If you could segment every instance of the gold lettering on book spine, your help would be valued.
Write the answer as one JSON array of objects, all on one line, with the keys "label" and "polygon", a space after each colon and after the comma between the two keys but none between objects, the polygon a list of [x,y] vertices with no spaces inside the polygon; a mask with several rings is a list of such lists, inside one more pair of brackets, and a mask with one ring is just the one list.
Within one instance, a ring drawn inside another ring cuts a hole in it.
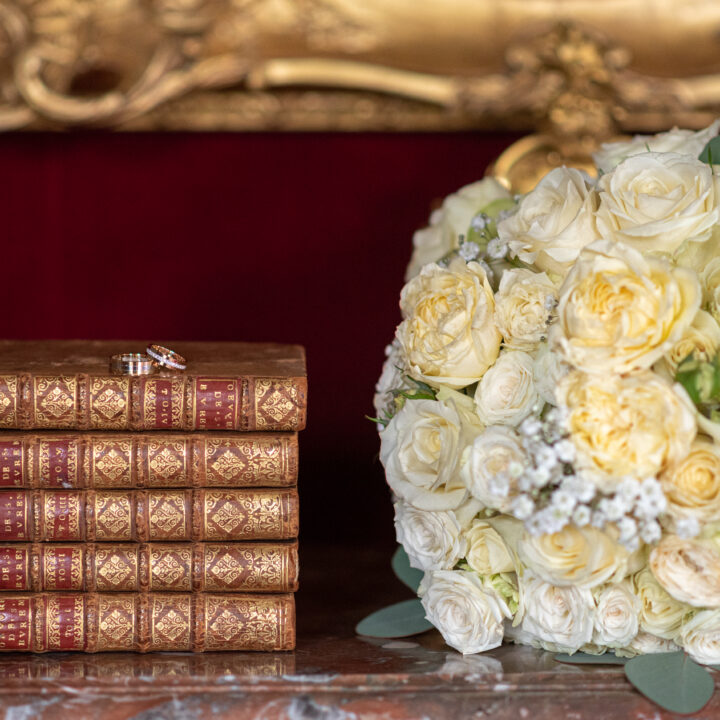
[{"label": "gold lettering on book spine", "polygon": [[189,484],[188,461],[189,449],[188,451],[189,441],[169,440],[165,438],[157,440],[150,439],[144,440],[147,456],[147,487],[185,486]]},{"label": "gold lettering on book spine", "polygon": [[98,595],[98,632],[97,649],[103,651],[130,651],[136,649],[135,645],[137,614],[135,595]]},{"label": "gold lettering on book spine", "polygon": [[130,379],[122,377],[116,378],[96,378],[92,378],[90,393],[90,427],[96,429],[122,429],[128,426],[130,402]]},{"label": "gold lettering on book spine", "polygon": [[77,412],[78,380],[77,376],[35,376],[33,380],[34,386],[34,409],[35,417],[34,426],[40,428],[73,428],[77,422]]},{"label": "gold lettering on book spine", "polygon": [[133,540],[132,526],[133,510],[132,493],[106,493],[98,492],[95,496],[95,535],[97,540],[121,540],[126,541]]},{"label": "gold lettering on book spine", "polygon": [[98,591],[129,591],[138,590],[138,546],[113,546],[109,547],[97,547],[95,555],[96,585]]},{"label": "gold lettering on book spine", "polygon": [[280,604],[281,600],[272,596],[267,598],[257,597],[242,598],[237,596],[229,597],[205,595],[206,609],[205,618],[206,626],[205,649],[210,650],[267,650],[278,649],[280,642],[281,609]]},{"label": "gold lettering on book spine", "polygon": [[[51,440],[39,440],[37,447],[41,485],[46,487],[51,486],[52,470],[58,454],[62,454],[60,461],[66,474],[67,482],[63,487],[78,487],[78,443],[74,440],[68,439],[62,449],[54,446]],[[30,467],[34,466],[31,461]]]},{"label": "gold lettering on book spine", "polygon": [[293,380],[278,378],[270,378],[266,379],[257,379],[255,383],[255,408],[256,426],[258,430],[270,429],[277,430],[292,430],[296,428],[299,412],[300,393]]},{"label": "gold lettering on book spine", "polygon": [[18,377],[14,375],[4,375],[0,377],[0,427],[18,427],[17,404]]},{"label": "gold lettering on book spine", "polygon": [[277,438],[244,437],[236,439],[206,439],[206,451],[204,456],[206,481],[208,486],[260,486],[267,483],[276,484],[283,478],[285,461],[283,441]]},{"label": "gold lettering on book spine", "polygon": [[150,604],[151,622],[151,649],[155,651],[178,651],[191,649],[192,629],[192,616],[191,595],[167,595],[157,594],[151,596]]},{"label": "gold lettering on book spine", "polygon": [[149,497],[149,534],[151,540],[182,540],[189,539],[187,531],[188,522],[185,495],[184,491],[164,491],[151,493]]},{"label": "gold lettering on book spine", "polygon": [[130,487],[132,483],[132,442],[128,440],[103,440],[97,437],[92,439],[91,447],[92,459],[92,478],[91,485],[95,487]]},{"label": "gold lettering on book spine", "polygon": [[[77,594],[72,597],[72,608],[70,614],[67,606],[71,600],[67,595],[47,595],[46,616],[47,650],[82,649],[84,640],[85,609],[82,594]],[[68,613],[72,617],[67,617]]]},{"label": "gold lettering on book spine", "polygon": [[[41,551],[43,555],[43,565],[44,569],[43,580],[43,589],[48,591],[65,590],[82,591],[84,587],[84,546],[68,546],[56,547],[43,545]],[[68,559],[68,550],[70,554]]]},{"label": "gold lettering on book spine", "polygon": [[150,545],[150,589],[154,591],[192,591],[192,551],[190,547],[177,547],[170,545]]},{"label": "gold lettering on book spine", "polygon": [[[183,425],[183,405],[185,384],[183,378],[146,379],[144,383],[143,410],[144,426],[148,428],[157,427],[161,420],[160,427],[167,427],[167,429],[181,429]],[[169,381],[170,387],[167,391],[166,386]]]}]

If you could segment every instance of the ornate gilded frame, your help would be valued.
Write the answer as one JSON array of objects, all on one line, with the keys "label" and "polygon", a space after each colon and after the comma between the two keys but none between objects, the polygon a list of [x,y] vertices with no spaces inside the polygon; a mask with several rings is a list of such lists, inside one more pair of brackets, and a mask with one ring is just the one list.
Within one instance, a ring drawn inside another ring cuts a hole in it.
[{"label": "ornate gilded frame", "polygon": [[562,136],[609,136],[619,131],[656,130],[675,124],[699,128],[720,112],[720,4],[712,0],[687,0],[659,5],[651,0],[265,0],[0,0],[0,129],[9,130],[101,126],[127,130],[385,130],[541,129]]}]

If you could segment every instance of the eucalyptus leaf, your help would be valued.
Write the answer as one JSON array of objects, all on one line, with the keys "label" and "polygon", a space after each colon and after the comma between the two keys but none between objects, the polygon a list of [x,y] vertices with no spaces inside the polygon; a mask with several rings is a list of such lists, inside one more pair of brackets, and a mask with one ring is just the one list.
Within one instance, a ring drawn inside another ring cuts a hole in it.
[{"label": "eucalyptus leaf", "polygon": [[708,671],[693,661],[682,651],[641,655],[629,660],[625,666],[625,675],[638,691],[664,709],[681,714],[695,713],[702,709],[711,698],[714,690],[714,680]]},{"label": "eucalyptus leaf", "polygon": [[709,141],[703,149],[698,157],[699,160],[706,163],[711,164],[720,160],[720,136],[716,136]]},{"label": "eucalyptus leaf", "polygon": [[393,555],[391,562],[392,569],[399,580],[416,593],[423,577],[423,572],[410,566],[409,558],[403,547],[399,546]]},{"label": "eucalyptus leaf", "polygon": [[415,598],[386,607],[371,614],[358,623],[355,629],[357,634],[377,638],[397,638],[406,637],[422,633],[434,627],[425,617],[425,611],[419,599]]},{"label": "eucalyptus leaf", "polygon": [[596,655],[579,652],[572,655],[566,654],[558,654],[553,658],[558,662],[570,664],[586,664],[609,665],[626,665],[628,658],[619,657],[612,653],[605,653],[600,655]]}]

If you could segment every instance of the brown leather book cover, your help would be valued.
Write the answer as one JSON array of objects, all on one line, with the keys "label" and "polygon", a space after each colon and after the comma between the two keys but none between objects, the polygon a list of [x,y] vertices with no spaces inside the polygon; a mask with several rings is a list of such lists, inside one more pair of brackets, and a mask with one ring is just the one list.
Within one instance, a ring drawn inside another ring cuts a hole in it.
[{"label": "brown leather book cover", "polygon": [[120,592],[294,592],[298,586],[298,542],[267,542],[263,543],[153,543],[117,544],[113,543],[13,544],[0,546],[0,591],[32,592],[43,591]]},{"label": "brown leather book cover", "polygon": [[151,542],[277,540],[297,538],[299,528],[299,507],[297,491],[293,489],[202,489],[122,490],[0,490],[0,542],[81,542],[86,541]]},{"label": "brown leather book cover", "polygon": [[298,462],[298,439],[296,433],[238,433],[234,432],[194,433],[162,433],[158,432],[128,433],[103,432],[87,433],[69,433],[50,431],[34,434],[16,431],[0,432],[0,488],[138,488],[177,487],[267,487],[292,486],[297,482]]},{"label": "brown leather book cover", "polygon": [[150,652],[157,651],[265,651],[292,650],[295,646],[295,608],[293,594],[117,593],[49,593],[19,594],[0,594],[0,651],[64,652],[69,651],[99,652],[114,651]]},{"label": "brown leather book cover", "polygon": [[0,429],[175,430],[297,431],[305,427],[307,408],[307,382],[304,350],[301,346],[258,343],[225,343],[181,342],[163,343],[187,358],[187,370],[180,372],[171,371],[136,377],[112,374],[109,368],[111,355],[142,351],[148,343],[135,341],[6,341],[0,341]]}]

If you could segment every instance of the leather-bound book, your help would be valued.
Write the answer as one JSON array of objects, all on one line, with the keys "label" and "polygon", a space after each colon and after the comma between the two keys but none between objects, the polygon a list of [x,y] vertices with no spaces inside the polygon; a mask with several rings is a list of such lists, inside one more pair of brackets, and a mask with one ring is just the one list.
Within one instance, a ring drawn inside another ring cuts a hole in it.
[{"label": "leather-bound book", "polygon": [[247,433],[225,432],[202,433],[116,432],[70,433],[50,431],[35,434],[27,432],[7,431],[0,434],[0,488],[136,488],[185,487],[268,487],[291,486],[297,482],[298,462],[298,441],[296,433]]},{"label": "leather-bound book", "polygon": [[298,586],[298,542],[242,543],[148,543],[118,544],[114,543],[12,544],[0,546],[0,591],[30,592],[36,591],[123,592],[294,592]]},{"label": "leather-bound book", "polygon": [[76,651],[95,652],[118,651],[150,652],[155,651],[235,651],[254,650],[265,651],[292,650],[295,645],[295,610],[293,594],[117,593],[38,593],[26,594],[0,594],[0,651]]},{"label": "leather-bound book", "polygon": [[9,341],[0,341],[0,429],[165,430],[297,431],[305,427],[307,406],[307,382],[304,350],[300,346],[257,343],[172,342],[166,344],[187,359],[187,369],[181,372],[168,371],[135,377],[110,373],[110,358],[114,355],[145,350],[146,343],[127,341]]},{"label": "leather-bound book", "polygon": [[297,538],[299,519],[298,495],[295,489],[202,489],[105,490],[0,490],[0,542],[81,542],[86,541],[151,542],[275,540]]}]

